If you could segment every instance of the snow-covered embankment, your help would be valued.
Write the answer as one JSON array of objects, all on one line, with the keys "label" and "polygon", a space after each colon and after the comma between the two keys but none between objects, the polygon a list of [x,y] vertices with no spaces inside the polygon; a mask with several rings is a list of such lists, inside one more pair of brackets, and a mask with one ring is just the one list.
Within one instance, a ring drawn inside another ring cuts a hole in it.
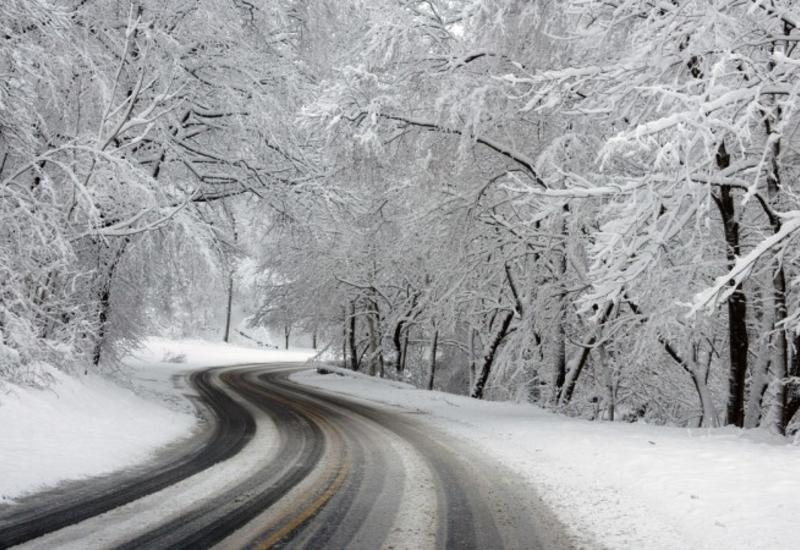
[{"label": "snow-covered embankment", "polygon": [[97,375],[71,376],[54,369],[48,372],[54,379],[46,390],[4,384],[0,394],[0,504],[9,503],[20,496],[56,485],[60,482],[101,475],[146,462],[163,446],[191,436],[198,424],[194,408],[184,396],[189,389],[177,374],[201,367],[275,361],[304,361],[313,354],[306,351],[283,351],[256,349],[195,340],[173,341],[151,337],[141,350],[126,360],[125,383]]},{"label": "snow-covered embankment", "polygon": [[713,430],[670,428],[638,424],[588,422],[556,415],[530,405],[484,402],[443,393],[422,391],[402,383],[385,381],[339,370],[344,376],[305,371],[292,376],[298,382],[419,413],[413,417],[468,441],[516,472],[546,502],[584,548],[708,549],[775,550],[797,547],[797,507],[800,497],[800,445],[759,432],[726,428]]}]

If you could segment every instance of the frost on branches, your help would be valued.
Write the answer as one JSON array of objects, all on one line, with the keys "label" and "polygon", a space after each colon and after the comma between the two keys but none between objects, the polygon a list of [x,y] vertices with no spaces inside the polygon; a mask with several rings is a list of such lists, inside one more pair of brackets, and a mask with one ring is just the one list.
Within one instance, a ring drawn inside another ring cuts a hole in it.
[{"label": "frost on branches", "polygon": [[264,123],[285,110],[279,100],[292,85],[282,78],[281,45],[271,40],[287,32],[285,14],[281,10],[250,12],[244,7],[201,0],[193,3],[12,0],[0,4],[0,320],[0,377],[6,380],[41,384],[39,364],[50,363],[62,369],[83,371],[113,362],[120,352],[181,307],[182,297],[189,293],[196,300],[204,284],[213,289],[234,261],[235,235],[229,211],[237,209],[237,197],[260,193],[278,173],[286,181],[294,176],[274,142],[280,131]]},{"label": "frost on branches", "polygon": [[3,377],[23,376],[38,361],[95,365],[155,325],[188,332],[213,321],[208,309],[227,309],[224,334],[230,334],[231,311],[283,332],[286,346],[301,332],[350,368],[480,398],[519,399],[587,418],[708,426],[730,424],[786,433],[800,426],[800,304],[798,108],[800,101],[800,10],[791,0],[559,1],[480,0],[275,2],[266,7],[247,2],[66,2],[12,0],[0,6],[3,29],[0,94],[2,226],[0,327]]},{"label": "frost on branches", "polygon": [[[531,400],[575,414],[606,419],[637,419],[691,425],[761,426],[783,434],[800,406],[796,236],[800,225],[796,202],[800,16],[791,2],[536,2],[499,1],[374,3],[335,13],[325,1],[313,4],[328,17],[316,20],[318,34],[310,39],[329,61],[299,118],[309,133],[325,139],[324,159],[330,175],[324,191],[306,199],[296,221],[280,224],[299,244],[296,255],[279,245],[268,256],[281,255],[282,288],[296,286],[297,313],[329,328],[328,337],[349,367],[472,395]],[[298,289],[329,289],[304,297]]]}]

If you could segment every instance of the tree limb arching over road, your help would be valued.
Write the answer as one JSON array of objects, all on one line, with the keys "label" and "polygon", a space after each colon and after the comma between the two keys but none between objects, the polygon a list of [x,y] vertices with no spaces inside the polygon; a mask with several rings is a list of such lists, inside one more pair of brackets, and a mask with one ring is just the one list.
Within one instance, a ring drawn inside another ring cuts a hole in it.
[{"label": "tree limb arching over road", "polygon": [[560,527],[538,501],[533,492],[519,485],[512,475],[461,442],[432,430],[412,413],[401,413],[295,384],[287,378],[299,365],[287,364],[209,369],[190,377],[214,421],[201,439],[175,450],[159,464],[117,478],[77,484],[33,498],[11,510],[0,510],[0,547],[23,543],[23,547],[172,548],[483,548],[555,548],[568,546]]}]

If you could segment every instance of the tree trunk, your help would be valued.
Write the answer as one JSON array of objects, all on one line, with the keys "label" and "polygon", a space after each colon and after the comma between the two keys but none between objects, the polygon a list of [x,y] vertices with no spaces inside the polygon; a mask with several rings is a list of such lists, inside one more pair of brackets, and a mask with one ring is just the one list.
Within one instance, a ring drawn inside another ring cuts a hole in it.
[{"label": "tree trunk", "polygon": [[[552,402],[554,405],[558,404],[562,396],[562,391],[566,378],[566,334],[565,330],[566,318],[566,309],[565,305],[566,297],[565,291],[563,287],[566,274],[567,266],[566,250],[564,249],[559,252],[558,265],[558,274],[557,278],[558,282],[562,287],[558,297],[558,309],[554,326],[554,341],[555,351],[553,377],[553,387]],[[566,243],[567,232],[566,221],[562,216],[560,231],[561,235],[565,237],[564,243]]]},{"label": "tree trunk", "polygon": [[476,329],[472,328],[470,330],[470,354],[468,390],[470,392],[475,385],[476,371],[476,361],[477,357],[476,346],[476,341],[478,337],[478,333]]},{"label": "tree trunk", "polygon": [[798,388],[797,380],[800,379],[800,333],[794,337],[792,359],[788,374],[794,381],[789,384],[787,388],[787,404],[784,410],[784,425],[788,426],[792,419],[800,409],[800,388]]},{"label": "tree trunk", "polygon": [[567,405],[570,401],[572,396],[578,379],[589,358],[592,347],[596,343],[598,338],[597,333],[601,330],[614,308],[614,302],[610,300],[603,311],[594,334],[589,339],[586,344],[582,347],[578,360],[574,362],[569,371],[562,382],[561,394],[558,403],[562,407]]},{"label": "tree trunk", "polygon": [[284,326],[285,348],[287,351],[289,348],[291,329],[291,325],[285,322]]},{"label": "tree trunk", "polygon": [[615,421],[616,401],[618,386],[618,380],[617,373],[612,373],[605,344],[602,344],[595,348],[598,356],[598,364],[601,365],[601,370],[603,374],[603,383],[606,390],[606,419],[611,422]]},{"label": "tree trunk", "polygon": [[[98,298],[98,324],[96,337],[94,347],[92,354],[92,366],[96,368],[99,366],[102,355],[103,348],[107,334],[107,327],[108,319],[110,315],[111,305],[110,299],[114,276],[119,263],[130,241],[130,237],[126,237],[120,242],[119,247],[113,254],[112,258],[107,268],[104,280],[101,283],[101,288]],[[88,375],[88,368],[84,373]]]},{"label": "tree trunk", "polygon": [[350,305],[351,306],[349,320],[349,342],[351,361],[350,369],[354,371],[358,371],[360,366],[359,363],[359,357],[357,352],[356,335],[356,307],[355,302],[351,302]]},{"label": "tree trunk", "polygon": [[434,381],[436,369],[436,358],[438,349],[438,339],[439,333],[438,329],[434,329],[434,333],[433,337],[431,354],[429,375],[427,385],[427,390],[433,390],[434,385]]},{"label": "tree trunk", "polygon": [[[706,411],[713,412],[713,416],[715,425],[716,425],[716,414],[710,394],[707,390],[707,372],[705,377],[699,377],[695,368],[696,364],[691,366],[680,356],[668,340],[664,337],[659,335],[657,339],[669,356],[689,374],[695,387],[703,414],[703,418],[701,418],[701,424],[707,418]],[[637,304],[625,297],[626,301],[634,314],[639,315],[643,315]]]},{"label": "tree trunk", "polygon": [[772,432],[784,436],[786,427],[787,381],[789,358],[789,349],[786,331],[783,323],[787,316],[785,273],[782,266],[778,266],[773,277],[773,284],[775,307],[775,320],[773,328],[774,333],[774,344],[773,357],[771,363],[771,379],[765,395],[768,399],[769,408],[768,412],[763,418],[762,425]]},{"label": "tree trunk", "polygon": [[[228,274],[227,302],[225,327],[223,341],[225,342],[229,342],[234,286],[234,281],[233,258],[226,252],[225,257],[226,263],[228,263],[230,270]],[[238,243],[238,231],[235,217],[231,211],[225,206],[223,206],[224,211],[230,220],[233,238],[234,243]]]},{"label": "tree trunk", "polygon": [[[785,324],[788,314],[786,277],[782,260],[777,258],[772,279],[772,289],[774,310],[774,316],[772,329],[775,336],[774,350],[772,362],[772,379],[766,394],[769,398],[769,411],[764,419],[768,430],[781,435],[785,434],[787,418],[786,406],[788,397],[787,378],[790,368],[790,358],[789,339]],[[767,175],[767,191],[770,207],[780,207],[778,194],[781,186],[781,177],[779,169],[779,159],[781,152],[781,138],[773,131],[774,119],[770,116],[765,116],[764,122],[768,137],[772,141],[770,170]],[[770,216],[773,233],[779,233],[782,225],[780,218]],[[782,113],[779,106],[774,111],[776,117],[780,118]]]},{"label": "tree trunk", "polygon": [[511,322],[514,316],[514,312],[508,312],[502,323],[500,328],[491,343],[478,373],[472,390],[470,396],[477,399],[482,399],[484,396],[485,386],[488,380],[498,350],[502,342],[510,331]]},{"label": "tree trunk", "polygon": [[402,337],[403,331],[404,321],[401,320],[396,324],[392,339],[396,355],[396,365],[395,365],[397,374],[401,374],[404,368],[403,345]]},{"label": "tree trunk", "polygon": [[233,293],[233,275],[234,274],[230,273],[228,278],[227,299],[226,316],[224,333],[223,340],[225,343],[229,342],[231,321],[231,316]]},{"label": "tree trunk", "polygon": [[347,351],[348,333],[347,307],[343,308],[342,337],[341,347],[342,355],[342,367],[346,368],[348,364],[348,355]]},{"label": "tree trunk", "polygon": [[697,373],[692,373],[691,376],[700,401],[703,415],[700,422],[701,426],[706,427],[717,427],[717,413],[706,381],[700,377]]},{"label": "tree trunk", "polygon": [[[760,425],[763,413],[763,399],[768,387],[768,375],[771,359],[770,357],[771,353],[769,342],[764,345],[762,345],[753,365],[748,395],[745,419],[745,428],[754,428]],[[770,329],[765,329],[764,334]]]},{"label": "tree trunk", "polygon": [[711,365],[713,351],[709,350],[703,366],[700,357],[700,343],[693,343],[692,363],[687,370],[695,387],[700,402],[702,414],[699,424],[702,427],[718,427],[717,413],[708,385],[708,377]]},{"label": "tree trunk", "polygon": [[[113,275],[113,268],[109,273],[108,279],[102,288],[99,297],[98,328],[94,347],[92,355],[92,363],[93,367],[98,368],[102,354],[102,350],[105,339],[106,333],[107,322],[110,311],[111,278]],[[84,374],[88,374],[88,370],[85,370]]]},{"label": "tree trunk", "polygon": [[405,331],[403,339],[402,356],[400,370],[401,372],[405,372],[407,357],[409,341],[409,336],[410,328]]},{"label": "tree trunk", "polygon": [[[727,301],[728,310],[729,366],[728,397],[726,415],[726,424],[744,427],[745,411],[744,407],[745,385],[748,363],[748,354],[749,344],[747,328],[747,299],[741,284],[736,284],[735,289]],[[723,185],[715,198],[722,218],[726,245],[726,251],[729,270],[733,269],[740,252],[740,244],[739,225],[736,219],[734,199],[730,186]],[[716,158],[718,169],[723,170],[730,166],[730,158],[723,142],[719,147]]]},{"label": "tree trunk", "polygon": [[381,340],[380,327],[380,315],[377,304],[374,300],[369,300],[369,312],[367,318],[367,323],[369,332],[368,337],[368,373],[373,376],[377,374],[382,378],[384,375],[384,365]]},{"label": "tree trunk", "polygon": [[566,380],[566,336],[564,327],[565,319],[565,312],[562,307],[557,314],[557,320],[554,326],[554,334],[555,358],[553,376],[553,394],[552,401],[554,405],[560,401],[562,393],[562,389]]}]

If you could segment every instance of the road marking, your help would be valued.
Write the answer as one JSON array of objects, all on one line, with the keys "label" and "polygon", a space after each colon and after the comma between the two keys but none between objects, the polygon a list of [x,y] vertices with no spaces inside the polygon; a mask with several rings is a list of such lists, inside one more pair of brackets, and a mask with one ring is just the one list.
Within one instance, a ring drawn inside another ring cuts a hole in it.
[{"label": "road marking", "polygon": [[349,464],[344,464],[340,467],[336,477],[323,493],[319,495],[316,499],[299,514],[277,531],[273,533],[267,538],[257,544],[254,548],[261,550],[265,550],[270,548],[303,524],[307,520],[312,517],[325,505],[341,486],[344,482],[349,472]]},{"label": "road marking", "polygon": [[[336,476],[326,489],[298,514],[293,516],[285,515],[261,532],[268,533],[277,527],[276,526],[290,518],[282,527],[263,538],[257,538],[247,547],[259,550],[268,549],[289,535],[317,513],[332,497],[345,481],[350,471],[350,466],[340,430],[323,416],[319,414],[306,404],[297,403],[276,395],[269,395],[273,399],[286,404],[302,414],[308,419],[316,423],[318,427],[338,444],[333,446],[341,448],[339,459],[342,463],[337,469]],[[256,385],[262,394],[265,387]]]}]

